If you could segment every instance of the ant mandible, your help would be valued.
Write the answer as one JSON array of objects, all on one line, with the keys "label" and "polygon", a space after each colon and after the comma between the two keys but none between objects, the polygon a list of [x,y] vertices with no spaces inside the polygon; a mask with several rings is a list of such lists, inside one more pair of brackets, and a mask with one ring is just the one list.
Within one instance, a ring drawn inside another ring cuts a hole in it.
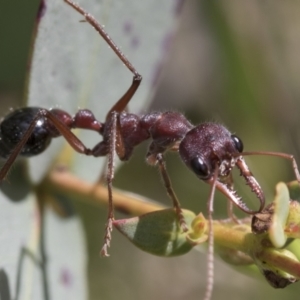
[{"label": "ant mandible", "polygon": [[[168,194],[171,198],[181,226],[183,230],[187,229],[179,202],[173,190],[166,168],[164,157],[164,153],[168,151],[177,151],[184,163],[202,180],[211,186],[210,195],[208,201],[209,238],[209,252],[213,252],[212,214],[214,193],[216,188],[223,193],[229,200],[247,214],[254,214],[259,212],[263,209],[265,202],[264,193],[245,162],[243,156],[250,155],[266,155],[277,156],[291,160],[297,180],[300,182],[300,176],[296,162],[292,155],[274,152],[243,152],[243,143],[237,136],[231,133],[222,125],[215,123],[204,123],[197,126],[192,125],[181,113],[168,111],[164,112],[153,112],[140,116],[126,112],[126,107],[140,85],[142,77],[98,22],[78,5],[69,0],[63,0],[83,16],[87,22],[93,26],[124,64],[133,74],[133,82],[126,92],[107,113],[105,121],[102,123],[97,120],[91,111],[84,109],[79,110],[73,117],[63,110],[57,109],[45,109],[37,107],[27,107],[16,110],[5,117],[1,124],[0,131],[0,156],[6,159],[5,163],[0,171],[0,182],[4,179],[13,163],[19,155],[28,157],[36,155],[44,151],[54,137],[63,136],[70,145],[76,152],[95,157],[104,156],[108,158],[106,177],[108,192],[108,217],[105,232],[104,243],[101,253],[104,257],[108,255],[107,250],[110,245],[113,218],[114,220],[112,185],[114,174],[115,152],[121,161],[126,161],[131,157],[134,147],[148,139],[152,140],[147,155],[147,162],[152,165],[158,165],[161,174]],[[261,204],[257,210],[249,209],[233,188],[232,170],[235,166],[239,169],[246,182],[259,200]],[[75,128],[93,130],[102,135],[103,140],[90,150],[71,132]]]}]

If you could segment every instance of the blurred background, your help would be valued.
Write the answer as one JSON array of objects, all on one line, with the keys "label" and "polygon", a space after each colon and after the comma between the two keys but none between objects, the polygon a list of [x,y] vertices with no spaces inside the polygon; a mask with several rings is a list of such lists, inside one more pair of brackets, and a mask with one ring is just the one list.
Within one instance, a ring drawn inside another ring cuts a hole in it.
[{"label": "blurred background", "polygon": [[[195,124],[205,121],[217,121],[225,125],[243,140],[245,151],[279,151],[293,154],[299,163],[299,120],[298,116],[300,89],[300,3],[277,1],[201,1],[192,0],[183,2],[180,23],[156,92],[149,109],[181,111]],[[74,203],[85,228],[89,258],[88,272],[89,299],[199,299],[203,297],[206,280],[206,254],[194,251],[180,258],[165,259],[150,256],[133,247],[119,234],[115,232],[109,260],[99,259],[98,255],[101,244],[102,227],[106,212],[105,208],[101,209],[78,203]],[[1,4],[0,17],[0,103],[3,114],[22,99],[30,39],[36,11],[36,1],[28,3],[11,0]],[[263,299],[267,297],[274,299],[294,299],[300,290],[299,283],[282,290],[274,290],[261,277],[260,280],[245,277],[217,259],[215,266],[215,287],[212,299],[223,299],[225,292],[232,299]],[[148,166],[144,162],[147,145],[143,145],[136,150],[130,162],[122,165],[116,176],[115,186],[143,195],[170,206],[169,201],[156,169]],[[170,154],[167,158],[167,165],[173,185],[183,207],[198,212],[202,210],[205,214],[209,187],[198,180],[180,161],[178,155]],[[246,158],[250,168],[266,193],[268,202],[272,200],[275,184],[279,181],[289,181],[294,179],[291,162],[280,158],[255,156]],[[257,208],[257,201],[236,172],[235,181],[237,189],[249,206]],[[215,218],[226,218],[226,200],[218,192],[215,198]],[[140,174],[147,174],[142,179]]]}]

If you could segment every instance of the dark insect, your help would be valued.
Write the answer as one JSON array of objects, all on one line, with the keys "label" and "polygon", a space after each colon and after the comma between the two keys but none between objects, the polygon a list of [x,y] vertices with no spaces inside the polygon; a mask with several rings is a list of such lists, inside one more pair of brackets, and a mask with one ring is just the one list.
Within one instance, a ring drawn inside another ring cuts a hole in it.
[{"label": "dark insect", "polygon": [[[246,164],[243,157],[247,155],[268,155],[277,156],[291,160],[297,180],[300,182],[300,177],[294,156],[283,153],[267,152],[243,152],[243,143],[238,137],[227,130],[224,126],[214,123],[204,123],[197,126],[192,125],[183,115],[177,112],[154,112],[141,116],[126,112],[126,108],[139,86],[142,80],[141,76],[96,20],[79,6],[69,0],[63,0],[81,14],[98,32],[128,69],[133,73],[133,81],[130,87],[108,112],[103,123],[99,122],[95,117],[92,112],[86,109],[80,110],[73,117],[63,110],[55,109],[49,110],[37,107],[27,107],[16,110],[5,117],[1,124],[0,131],[0,155],[6,160],[0,172],[0,182],[4,179],[13,163],[19,155],[28,157],[36,155],[44,151],[54,137],[63,136],[73,149],[79,153],[96,157],[105,155],[108,159],[106,177],[108,192],[108,217],[105,232],[104,245],[100,253],[104,256],[108,255],[107,251],[111,241],[112,222],[114,219],[112,185],[114,174],[115,152],[121,161],[126,161],[131,157],[135,146],[151,138],[151,142],[147,155],[147,162],[152,165],[158,165],[161,174],[168,194],[172,200],[182,230],[187,230],[180,205],[172,187],[166,168],[164,157],[166,151],[176,151],[187,166],[198,178],[212,186],[208,201],[209,205],[208,213],[209,225],[209,254],[213,253],[213,242],[212,219],[214,193],[216,188],[244,212],[251,215],[259,212],[264,208],[265,200],[263,191]],[[257,210],[250,210],[234,190],[231,171],[235,166],[239,169],[247,184],[255,194],[260,203]],[[73,128],[93,130],[101,134],[103,139],[92,149],[87,148],[72,132]],[[213,278],[210,278],[210,285],[207,292],[207,297],[211,290]],[[211,270],[214,266],[208,265]]]}]

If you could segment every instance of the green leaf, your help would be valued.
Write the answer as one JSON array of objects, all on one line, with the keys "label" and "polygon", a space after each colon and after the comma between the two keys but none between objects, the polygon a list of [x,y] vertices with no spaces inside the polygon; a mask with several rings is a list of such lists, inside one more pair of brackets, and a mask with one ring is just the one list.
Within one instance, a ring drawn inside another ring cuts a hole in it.
[{"label": "green leaf", "polygon": [[296,181],[294,181],[287,183],[288,188],[289,190],[290,196],[292,200],[298,200],[299,202],[300,198],[300,187],[299,182],[295,180]]},{"label": "green leaf", "polygon": [[[6,181],[9,198],[1,192],[1,216],[0,227],[2,231],[0,252],[2,263],[1,267],[7,274],[12,290],[12,296],[17,298],[14,288],[20,278],[19,292],[21,296],[30,299],[50,298],[48,291],[53,299],[87,299],[88,295],[87,272],[87,256],[86,241],[81,220],[77,215],[67,219],[61,219],[49,207],[45,207],[45,215],[40,212],[40,204],[44,203],[49,194],[37,199],[36,190],[29,182],[26,170],[21,171],[14,165]],[[27,105],[46,108],[59,107],[74,116],[79,107],[91,109],[99,121],[104,121],[107,111],[122,95],[132,82],[132,75],[123,65],[112,51],[90,25],[80,21],[84,18],[61,0],[42,1],[45,5],[45,13],[40,22],[33,56]],[[130,111],[137,113],[144,107],[154,88],[153,80],[160,64],[160,60],[166,49],[161,46],[173,29],[174,13],[174,1],[116,1],[80,0],[80,4],[102,24],[143,76],[141,87],[130,105]],[[72,150],[63,162],[77,175],[84,180],[93,181],[100,176],[106,158],[92,158],[77,154]],[[63,138],[54,139],[48,149],[42,154],[28,160],[30,180],[35,183],[39,183],[48,171],[66,143]],[[91,148],[101,141],[101,135],[85,131],[77,133],[86,145]],[[16,25],[15,11],[20,7],[16,4],[10,17],[12,28]],[[23,248],[29,254],[21,257]],[[47,263],[38,260],[47,257]],[[97,262],[100,259],[96,250]],[[40,267],[35,261],[41,262]],[[15,192],[14,199],[11,192]],[[15,204],[12,200],[20,202]]]},{"label": "green leaf", "polygon": [[287,237],[296,238],[300,239],[300,203],[297,201],[291,201],[290,204],[289,216],[285,227],[285,233],[289,236]]},{"label": "green leaf", "polygon": [[146,214],[141,216],[128,219],[114,221],[114,226],[136,246],[145,251],[158,256],[173,256],[185,254],[191,250],[196,243],[191,243],[187,237],[192,230],[192,222],[196,217],[194,213],[190,211],[184,210],[183,214],[190,232],[183,232],[178,222],[178,217],[173,209],[167,209]]},{"label": "green leaf", "polygon": [[[81,21],[85,18],[61,0],[52,0],[46,2],[46,12],[40,22],[31,71],[28,100],[28,106],[38,106],[46,108],[58,107],[74,115],[79,108],[88,108],[93,112],[98,120],[103,122],[108,111],[130,86],[133,76],[90,24]],[[161,59],[167,50],[164,43],[171,34],[174,27],[174,9],[175,3],[171,1],[115,1],[104,2],[95,0],[82,0],[78,3],[95,17],[125,54],[144,78],[136,94],[130,103],[129,108],[131,112],[138,113],[144,109],[155,89],[155,83],[162,63]],[[72,150],[68,155],[68,161],[64,161],[78,177],[90,181],[98,179],[106,160],[102,158],[93,158],[77,154]],[[51,146],[42,154],[30,160],[29,165],[30,176],[34,182],[38,182],[53,163],[55,157],[59,154],[64,142],[63,138],[53,139]],[[78,136],[82,139],[86,146],[92,148],[101,141],[101,135],[84,130],[79,132]]]},{"label": "green leaf", "polygon": [[272,221],[270,225],[269,232],[269,237],[274,247],[278,248],[283,247],[287,239],[284,231],[289,214],[290,202],[290,198],[288,189],[285,183],[280,182],[276,186],[276,195],[274,201],[274,213],[272,217]]},{"label": "green leaf", "polygon": [[[288,285],[297,282],[299,277],[299,270],[300,264],[298,259],[293,253],[288,250],[284,249],[279,249],[267,248],[256,254],[256,262],[257,266],[261,271],[267,280],[273,287],[278,288],[284,288]],[[283,270],[288,267],[291,271],[291,274]],[[276,262],[279,266],[275,266]]]}]

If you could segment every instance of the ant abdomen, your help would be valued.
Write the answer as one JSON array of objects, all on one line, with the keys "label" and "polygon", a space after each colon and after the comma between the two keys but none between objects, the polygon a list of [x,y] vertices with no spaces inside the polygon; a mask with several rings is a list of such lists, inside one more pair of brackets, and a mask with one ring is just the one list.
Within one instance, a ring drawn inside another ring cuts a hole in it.
[{"label": "ant abdomen", "polygon": [[[47,110],[39,107],[23,107],[15,110],[6,116],[2,121],[0,125],[0,157],[7,158],[11,152],[24,137],[26,133],[31,132],[21,150],[19,155],[27,157],[38,155],[44,151],[49,145],[52,138],[61,136],[61,134],[54,123],[48,118],[50,117],[56,119],[70,129],[74,127],[74,119],[69,114],[62,110],[58,109]],[[31,126],[32,130],[29,129]]]},{"label": "ant abdomen", "polygon": [[[40,108],[36,107],[26,107],[15,110],[4,118],[0,125],[0,150],[1,148],[0,157],[7,158],[11,152],[23,137],[25,132],[28,130],[29,126],[33,123],[35,118],[39,114]],[[35,127],[30,137],[21,151],[20,155],[28,157],[36,155],[41,153],[47,148],[51,141],[51,137],[48,132],[46,124],[47,120],[41,117],[36,123]]]}]

